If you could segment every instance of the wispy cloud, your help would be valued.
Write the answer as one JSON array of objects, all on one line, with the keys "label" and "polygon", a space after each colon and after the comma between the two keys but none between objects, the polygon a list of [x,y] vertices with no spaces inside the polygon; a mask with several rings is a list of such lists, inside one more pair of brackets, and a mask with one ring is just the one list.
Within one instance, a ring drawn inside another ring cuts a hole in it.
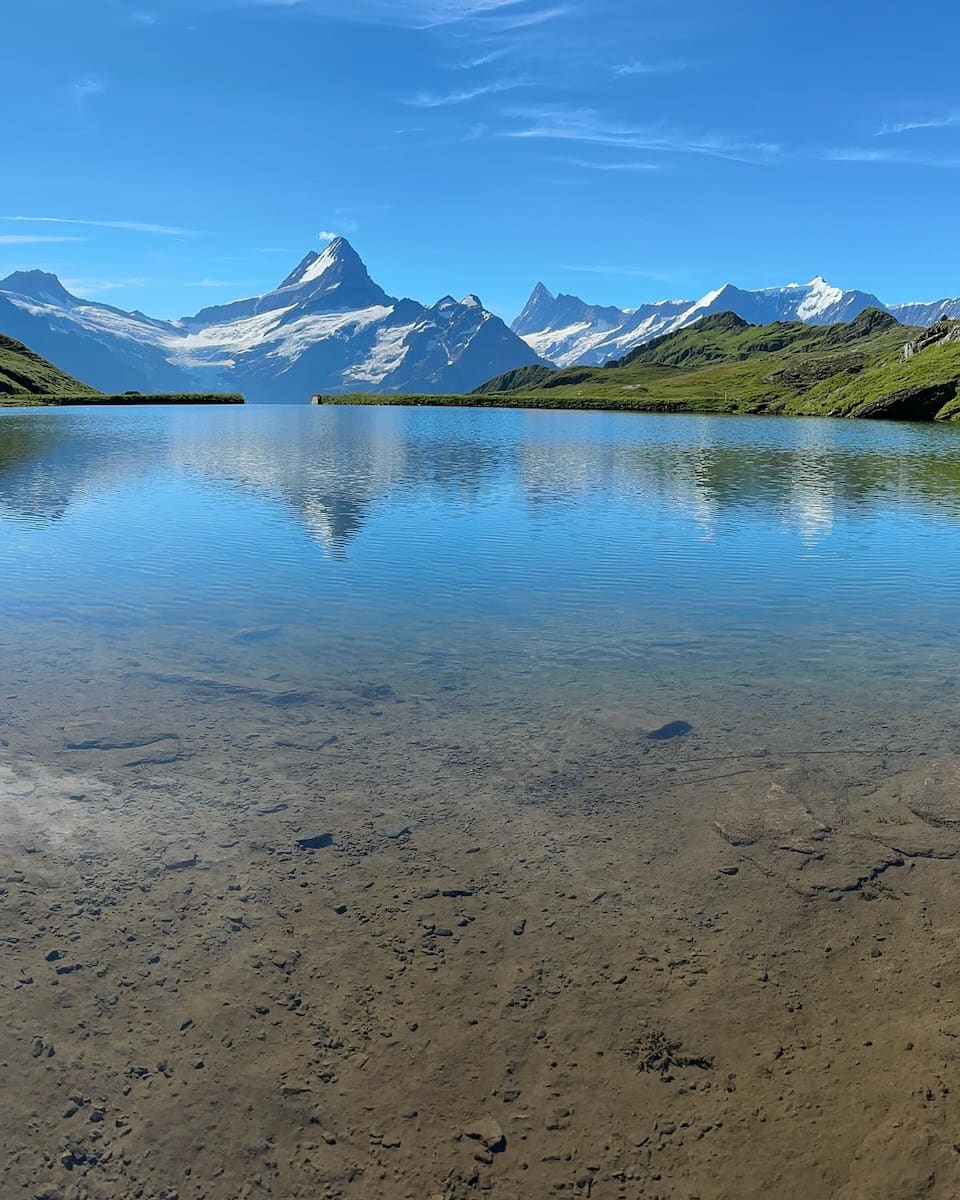
[{"label": "wispy cloud", "polygon": [[569,264],[555,264],[553,269],[581,273],[649,279],[664,283],[671,283],[675,277],[667,273],[651,271],[646,269],[620,265],[577,265]]},{"label": "wispy cloud", "polygon": [[105,228],[135,232],[174,236],[199,236],[201,231],[150,223],[125,221],[67,218],[48,216],[0,215],[0,222],[22,222]]},{"label": "wispy cloud", "polygon": [[641,61],[635,60],[613,67],[613,75],[619,78],[623,77],[651,75],[678,72],[689,69],[693,65],[689,60],[678,59],[659,62]]},{"label": "wispy cloud", "polygon": [[208,288],[212,289],[225,288],[238,289],[256,287],[261,285],[262,281],[238,280],[229,280],[214,278],[204,278],[194,281],[186,281],[183,286],[194,288]]},{"label": "wispy cloud", "polygon": [[331,231],[321,230],[317,236],[319,241],[323,243],[329,243],[335,240],[339,235],[336,233]]},{"label": "wispy cloud", "polygon": [[570,110],[555,108],[517,109],[510,115],[516,120],[525,123],[516,128],[504,130],[502,135],[510,138],[563,141],[668,154],[698,155],[754,164],[767,164],[781,157],[782,149],[777,143],[755,141],[721,135],[694,135],[657,126],[649,127],[625,125],[608,119],[592,110]]},{"label": "wispy cloud", "polygon": [[587,160],[575,158],[557,158],[552,161],[559,164],[588,170],[606,172],[643,172],[658,171],[662,169],[662,164],[638,161],[605,161]]},{"label": "wispy cloud", "polygon": [[88,74],[69,84],[69,92],[74,104],[78,107],[82,107],[87,100],[104,92],[108,85],[106,80],[99,76],[92,74]]},{"label": "wispy cloud", "polygon": [[89,240],[81,237],[66,236],[21,235],[0,234],[0,245],[18,245],[83,242]]},{"label": "wispy cloud", "polygon": [[814,156],[822,160],[841,163],[892,165],[923,167],[938,169],[960,169],[960,157],[946,155],[918,154],[893,150],[880,150],[867,147],[839,147],[828,149]]},{"label": "wispy cloud", "polygon": [[952,111],[943,115],[920,119],[908,120],[886,124],[876,131],[875,136],[899,135],[915,131],[922,130],[951,128],[960,126],[960,111]]},{"label": "wispy cloud", "polygon": [[352,22],[384,24],[412,28],[428,28],[449,25],[502,13],[508,9],[521,9],[529,7],[527,0],[353,0],[348,6],[341,0],[246,0],[257,7],[285,9],[316,13]]},{"label": "wispy cloud", "polygon": [[66,289],[75,295],[80,295],[85,297],[104,294],[112,291],[146,287],[151,282],[147,279],[139,277],[115,279],[65,278],[60,281]]},{"label": "wispy cloud", "polygon": [[472,88],[441,94],[422,92],[404,102],[409,105],[421,108],[437,108],[461,105],[489,95],[501,93],[530,85],[530,80],[523,78],[498,80]]},{"label": "wispy cloud", "polygon": [[513,46],[506,45],[466,59],[454,64],[454,69],[463,70],[474,70],[494,63],[503,59],[513,52]]},{"label": "wispy cloud", "polygon": [[154,13],[146,11],[132,11],[129,15],[129,19],[132,23],[149,27],[157,24],[158,18]]},{"label": "wispy cloud", "polygon": [[497,20],[496,24],[500,31],[506,32],[515,31],[542,25],[573,14],[576,9],[570,5],[561,5],[549,8],[544,8],[522,13],[512,14],[507,14]]}]

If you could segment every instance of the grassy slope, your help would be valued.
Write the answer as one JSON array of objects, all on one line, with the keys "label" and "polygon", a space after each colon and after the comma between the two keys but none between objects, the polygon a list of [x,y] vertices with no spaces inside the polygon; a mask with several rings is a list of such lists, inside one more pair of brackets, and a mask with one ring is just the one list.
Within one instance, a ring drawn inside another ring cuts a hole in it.
[{"label": "grassy slope", "polygon": [[18,341],[0,333],[0,406],[17,407],[83,405],[241,404],[245,401],[240,394],[138,394],[106,395],[69,376]]},{"label": "grassy slope", "polygon": [[11,397],[56,395],[68,392],[79,396],[94,397],[98,394],[94,389],[72,378],[16,340],[0,334],[0,403],[9,402]]},{"label": "grassy slope", "polygon": [[[873,310],[849,324],[822,327],[793,323],[753,326],[726,312],[638,348],[619,363],[600,368],[574,367],[554,373],[535,384],[508,390],[512,381],[504,376],[468,397],[381,396],[336,397],[333,402],[495,405],[515,407],[576,408],[852,416],[881,402],[879,415],[960,417],[960,341],[928,347],[907,362],[900,357],[903,346],[923,331],[902,327],[890,317]],[[908,394],[898,408],[888,398],[906,390]],[[934,385],[933,399],[921,395]]]}]

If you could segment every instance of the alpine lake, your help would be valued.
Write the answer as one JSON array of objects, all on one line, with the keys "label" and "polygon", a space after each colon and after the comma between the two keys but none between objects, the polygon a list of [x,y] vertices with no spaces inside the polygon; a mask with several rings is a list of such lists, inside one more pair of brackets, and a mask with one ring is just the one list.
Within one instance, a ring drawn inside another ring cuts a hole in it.
[{"label": "alpine lake", "polygon": [[394,407],[13,409],[0,414],[0,1161],[0,1196],[50,1200],[455,1200],[495,1198],[882,1200],[960,1195],[960,429],[929,424]]}]

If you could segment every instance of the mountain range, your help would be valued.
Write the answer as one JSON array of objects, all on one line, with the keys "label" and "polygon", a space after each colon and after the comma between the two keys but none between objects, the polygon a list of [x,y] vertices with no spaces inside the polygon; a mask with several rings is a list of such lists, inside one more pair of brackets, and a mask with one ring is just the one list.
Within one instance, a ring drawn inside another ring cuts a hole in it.
[{"label": "mountain range", "polygon": [[836,288],[819,276],[808,283],[748,291],[728,284],[695,300],[665,300],[630,309],[590,305],[573,295],[555,295],[539,282],[512,328],[541,357],[561,367],[577,365],[600,365],[619,358],[640,345],[683,328],[715,313],[732,312],[754,326],[780,321],[824,326],[852,321],[871,308],[889,313],[906,326],[928,326],[944,319],[960,318],[960,299],[889,306],[868,292]]},{"label": "mountain range", "polygon": [[471,294],[459,302],[447,295],[429,308],[411,299],[393,298],[374,282],[351,244],[338,237],[321,252],[309,252],[277,288],[263,295],[205,309],[176,321],[161,320],[72,296],[56,276],[40,271],[17,271],[0,281],[0,332],[23,342],[65,371],[104,392],[242,391],[251,402],[305,403],[311,394],[362,391],[435,393],[468,390],[511,368],[540,361],[535,352]]},{"label": "mountain range", "polygon": [[621,359],[594,366],[580,364],[554,370],[535,365],[514,370],[486,384],[471,396],[434,398],[433,403],[518,407],[596,409],[640,411],[954,421],[960,420],[960,320],[941,320],[928,327],[905,327],[890,313],[872,306],[852,320],[828,324],[779,320],[763,325],[752,324],[730,311],[713,313],[634,348]]},{"label": "mountain range", "polygon": [[180,320],[161,320],[73,296],[53,274],[35,270],[17,271],[0,281],[0,333],[19,340],[69,374],[104,393],[239,391],[255,403],[305,403],[313,393],[340,395],[362,392],[437,395],[472,391],[493,378],[518,369],[601,365],[621,358],[635,348],[714,314],[731,311],[755,326],[781,321],[820,325],[852,321],[867,309],[878,309],[911,326],[929,326],[942,319],[960,317],[960,300],[887,306],[869,292],[836,288],[819,276],[809,283],[749,291],[728,284],[696,300],[665,300],[630,309],[588,304],[574,295],[555,295],[539,283],[511,328],[470,294],[459,302],[447,295],[428,307],[414,300],[390,296],[373,280],[353,246],[337,237],[321,252],[309,252],[276,288],[262,295],[204,309]]}]

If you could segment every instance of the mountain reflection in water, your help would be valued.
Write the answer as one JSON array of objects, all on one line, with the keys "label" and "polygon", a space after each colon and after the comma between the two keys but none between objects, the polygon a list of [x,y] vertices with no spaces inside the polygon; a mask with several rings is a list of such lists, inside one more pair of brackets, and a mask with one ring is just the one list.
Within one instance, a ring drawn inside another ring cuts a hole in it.
[{"label": "mountain reflection in water", "polygon": [[187,476],[208,486],[239,489],[252,497],[284,503],[321,547],[332,555],[343,555],[380,505],[449,501],[460,506],[481,506],[509,493],[534,509],[560,508],[603,496],[637,504],[638,510],[686,514],[709,536],[728,513],[753,514],[814,539],[830,532],[836,517],[864,521],[893,506],[920,507],[951,521],[960,510],[960,463],[956,430],[927,426],[865,425],[826,421],[410,409],[333,407],[220,410],[95,410],[7,413],[0,418],[0,516],[36,523],[60,520],[77,500],[155,476]]}]

